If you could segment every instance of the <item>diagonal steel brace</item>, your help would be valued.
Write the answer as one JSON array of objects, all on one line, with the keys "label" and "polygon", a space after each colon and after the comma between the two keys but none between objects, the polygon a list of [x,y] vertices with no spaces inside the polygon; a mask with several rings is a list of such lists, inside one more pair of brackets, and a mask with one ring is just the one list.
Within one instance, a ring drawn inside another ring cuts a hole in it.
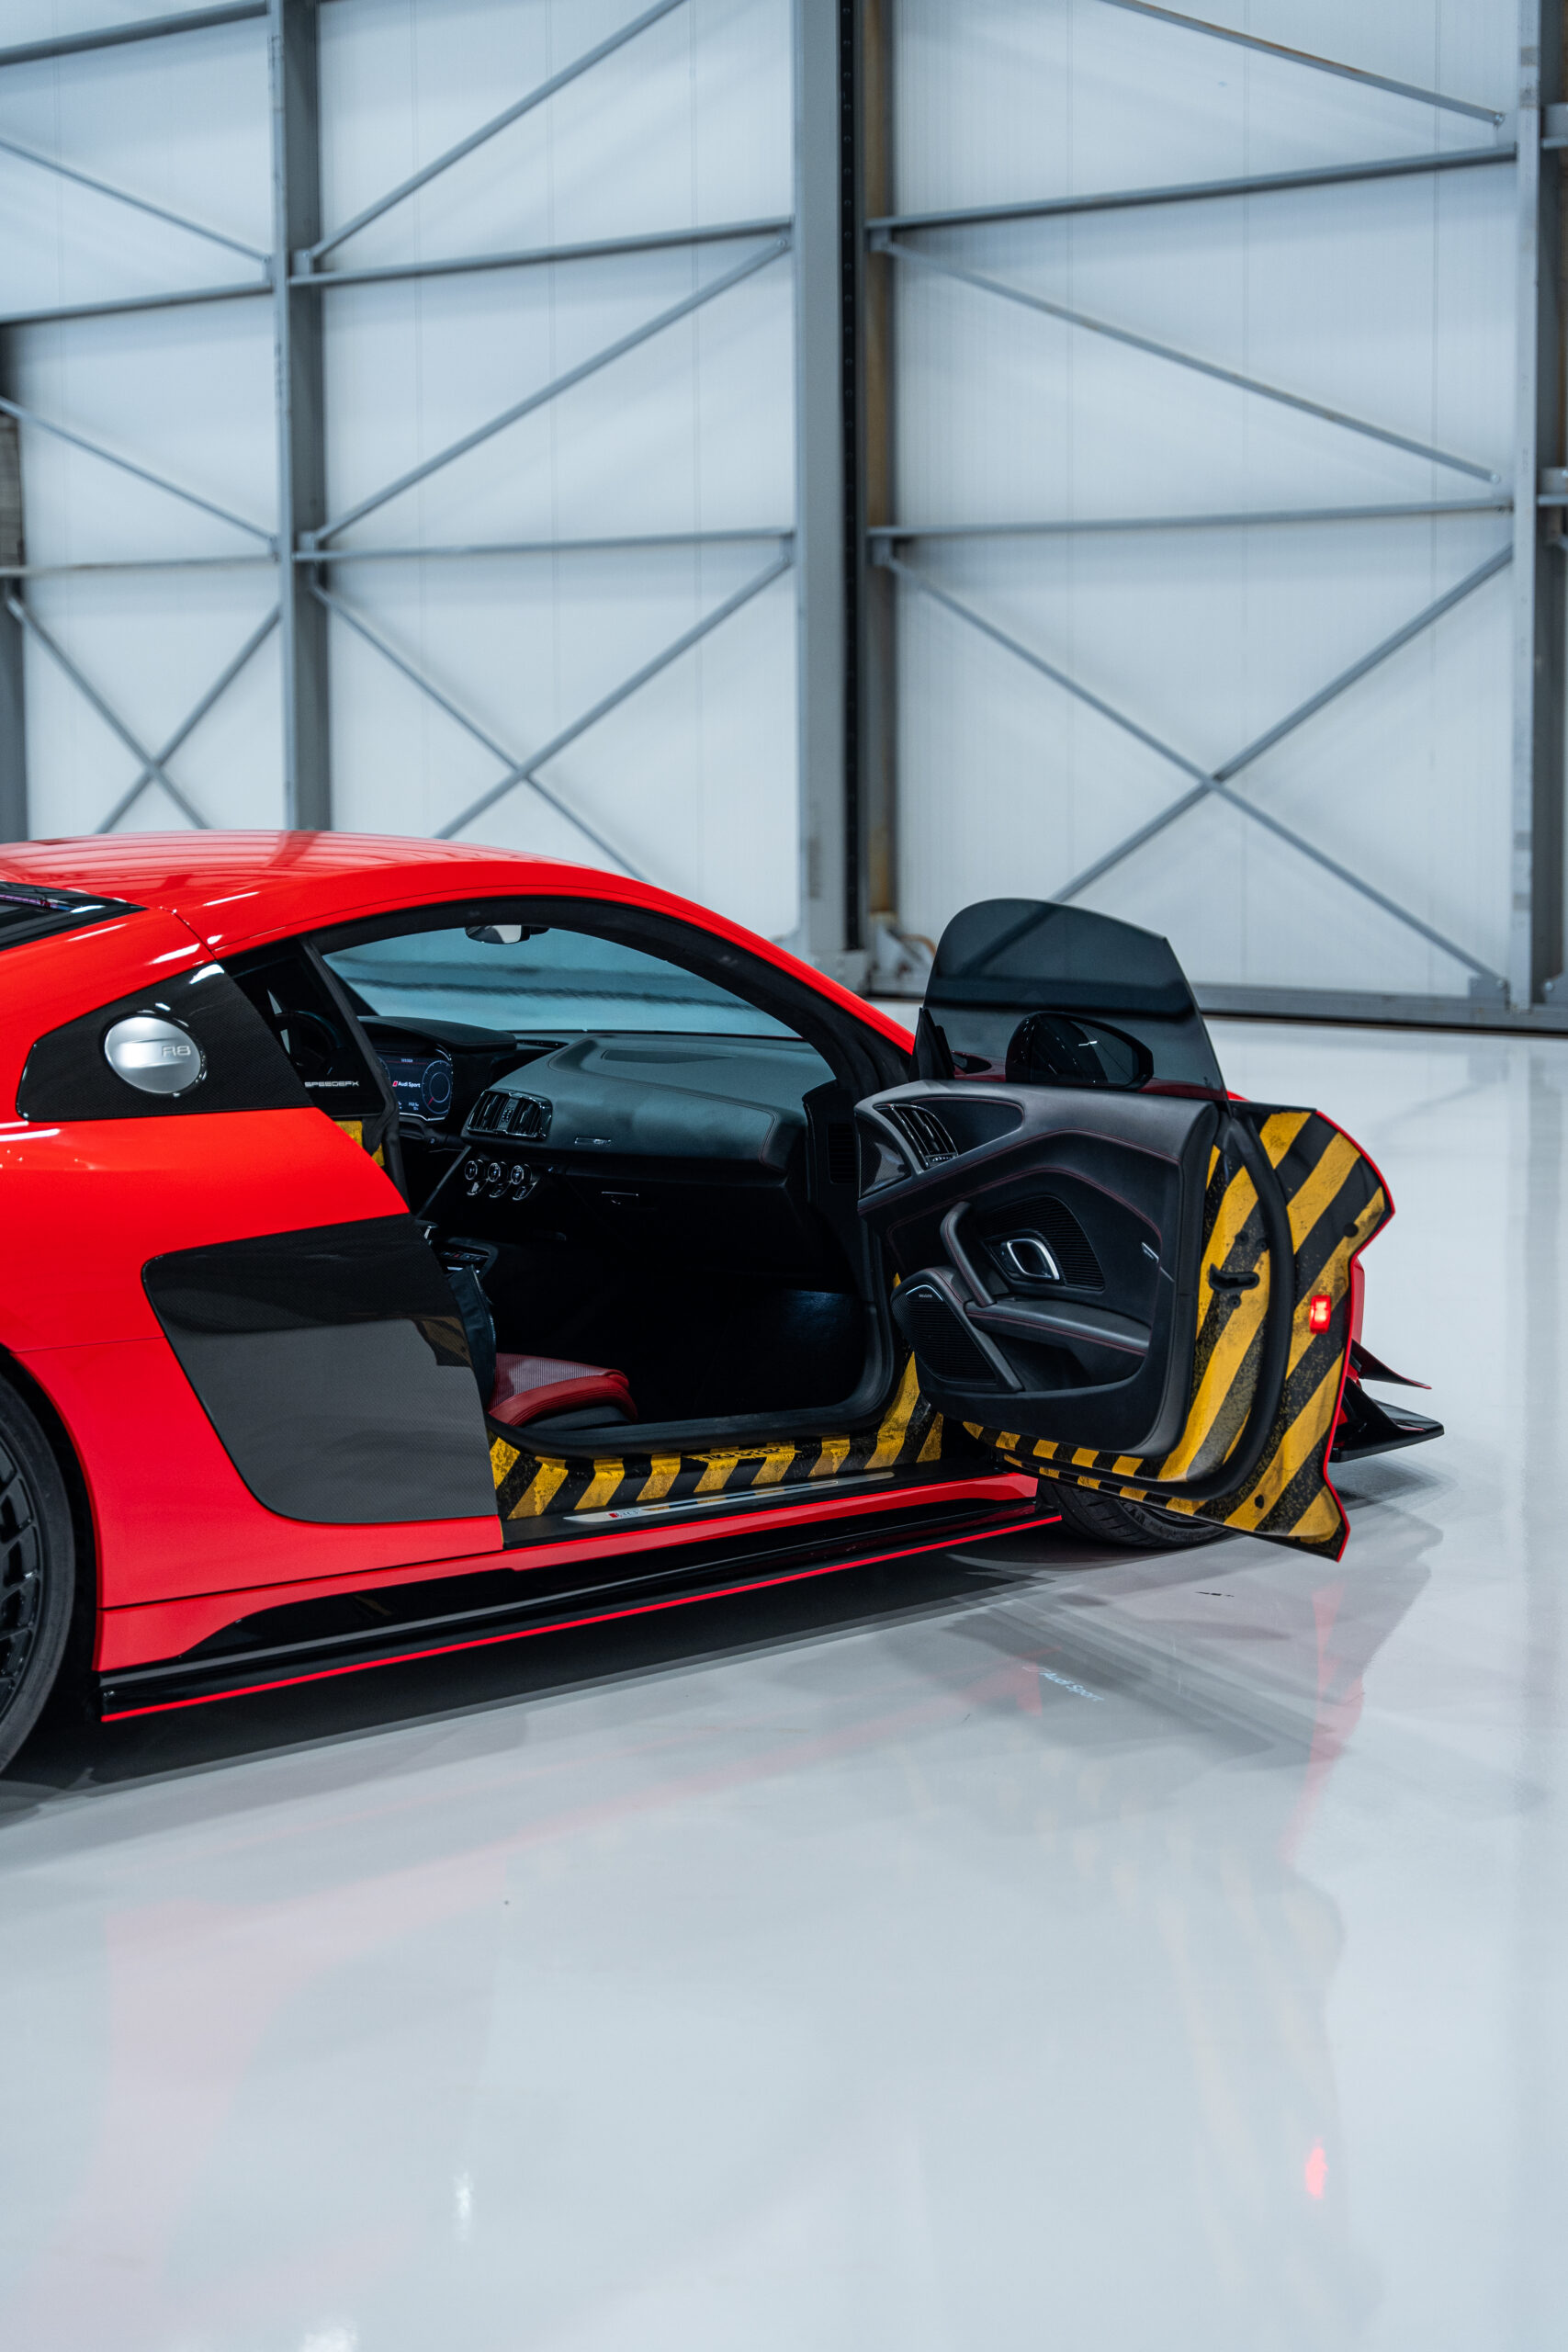
[{"label": "diagonal steel brace", "polygon": [[494,118],[428,164],[308,249],[297,260],[309,266],[577,79],[679,6],[685,0],[655,0],[655,5],[568,64]]},{"label": "diagonal steel brace", "polygon": [[273,607],[157,752],[149,759],[135,780],[96,829],[101,834],[111,833],[151,783],[164,775],[165,764],[174,756],[280,622],[280,609]]},{"label": "diagonal steel brace", "polygon": [[316,531],[302,535],[302,546],[312,553],[351,526],[478,447],[727,291],[789,250],[790,238],[782,235],[773,238],[763,249],[723,273],[675,304],[601,349],[392,481],[362,500]]},{"label": "diagonal steel brace", "polygon": [[159,780],[194,827],[203,830],[210,829],[205,818],[164,770],[160,756],[151,754],[94,686],[47,628],[14,594],[6,597],[6,608],[13,619],[37,639],[119,741],[142,763],[143,772]]},{"label": "diagonal steel brace", "polygon": [[259,249],[205,224],[104,180],[9,137],[0,136],[0,150],[109,198],[262,264],[264,269],[270,267],[270,257]]},{"label": "diagonal steel brace", "polygon": [[649,878],[541,779],[539,770],[777,579],[793,562],[793,553],[786,548],[776,560],[618,684],[573,722],[521,762],[468,713],[412,664],[360,613],[318,583],[312,589],[318,599],[506,767],[502,778],[436,831],[436,839],[451,839],[519,785],[527,784],[544,801],[635,879]]},{"label": "diagonal steel brace", "polygon": [[1053,893],[1058,901],[1068,901],[1209,796],[1218,797],[1481,978],[1496,982],[1503,977],[1471,953],[1235,789],[1233,779],[1247,767],[1421,633],[1507,565],[1512,558],[1511,545],[1495,551],[1450,589],[1221,765],[1208,771],[926,576],[889,552],[877,558],[886,568],[1195,780],[1192,787]]},{"label": "diagonal steel brace", "polygon": [[904,243],[885,232],[873,238],[874,250],[1069,324],[1370,439],[1490,484],[1499,483],[1502,478],[1495,469],[1174,346]]},{"label": "diagonal steel brace", "polygon": [[214,516],[274,548],[274,536],[271,532],[95,441],[0,396],[0,412],[63,441],[160,490]]}]

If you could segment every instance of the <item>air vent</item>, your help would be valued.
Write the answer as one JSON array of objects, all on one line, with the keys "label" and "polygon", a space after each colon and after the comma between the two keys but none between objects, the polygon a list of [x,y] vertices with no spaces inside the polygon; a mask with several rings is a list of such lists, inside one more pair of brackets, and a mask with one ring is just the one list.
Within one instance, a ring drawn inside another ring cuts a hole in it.
[{"label": "air vent", "polygon": [[826,1159],[829,1180],[834,1184],[852,1185],[857,1182],[857,1152],[855,1133],[852,1123],[833,1121],[828,1124],[826,1131]]},{"label": "air vent", "polygon": [[958,1148],[943,1123],[929,1106],[907,1101],[884,1104],[884,1113],[910,1146],[921,1169],[929,1169],[955,1159]]},{"label": "air vent", "polygon": [[548,1134],[553,1106],[545,1099],[492,1089],[481,1094],[466,1122],[465,1133],[471,1136],[503,1136],[516,1140],[542,1141]]}]

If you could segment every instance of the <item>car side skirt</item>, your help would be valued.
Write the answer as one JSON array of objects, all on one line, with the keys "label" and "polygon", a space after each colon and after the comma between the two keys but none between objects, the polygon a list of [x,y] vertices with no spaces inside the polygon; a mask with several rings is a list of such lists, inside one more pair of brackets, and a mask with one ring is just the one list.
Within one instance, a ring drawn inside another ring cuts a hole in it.
[{"label": "car side skirt", "polygon": [[178,1658],[106,1672],[98,1677],[99,1713],[108,1721],[298,1686],[353,1673],[652,1614],[812,1580],[866,1566],[940,1552],[953,1544],[1029,1530],[1056,1515],[1039,1507],[1032,1481],[994,1479],[987,1487],[1025,1490],[979,1496],[931,1488],[836,1529],[750,1531],[740,1548],[698,1541],[649,1553],[619,1552],[585,1578],[581,1543],[570,1563],[553,1575],[491,1569],[459,1579],[429,1580],[397,1590],[395,1619],[388,1623],[383,1589],[377,1622],[350,1597],[265,1609]]},{"label": "car side skirt", "polygon": [[475,1552],[411,1561],[396,1567],[364,1567],[340,1577],[252,1582],[228,1590],[108,1609],[101,1611],[95,1665],[99,1677],[113,1679],[128,1668],[179,1658],[236,1623],[265,1610],[371,1593],[384,1598],[412,1585],[454,1584],[501,1566],[521,1584],[570,1565],[584,1577],[613,1572],[613,1563],[633,1555],[657,1556],[681,1546],[723,1544],[731,1539],[758,1542],[783,1531],[850,1532],[865,1519],[941,1501],[1016,1505],[1034,1499],[1037,1480],[998,1464],[976,1464],[964,1472],[939,1469],[873,1483],[846,1493],[828,1485],[810,1495],[736,1496],[728,1510],[710,1513],[680,1509],[620,1520],[557,1526],[554,1541],[529,1544],[524,1553]]}]

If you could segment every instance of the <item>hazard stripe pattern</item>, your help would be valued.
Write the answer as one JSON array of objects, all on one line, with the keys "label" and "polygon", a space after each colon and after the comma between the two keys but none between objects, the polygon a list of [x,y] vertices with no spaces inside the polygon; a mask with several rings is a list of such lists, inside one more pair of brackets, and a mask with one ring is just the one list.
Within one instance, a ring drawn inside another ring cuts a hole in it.
[{"label": "hazard stripe pattern", "polygon": [[[1393,1213],[1376,1170],[1344,1133],[1316,1112],[1291,1110],[1254,1114],[1259,1139],[1284,1193],[1294,1253],[1292,1325],[1284,1391],[1261,1461],[1243,1489],[1206,1501],[1147,1490],[1137,1479],[1198,1480],[1223,1467],[1248,1419],[1260,1370],[1271,1272],[1257,1192],[1242,1159],[1213,1154],[1206,1190],[1200,1316],[1187,1422],[1170,1453],[1150,1460],[1091,1452],[967,1423],[969,1433],[1020,1468],[1256,1534],[1337,1559],[1348,1526],[1326,1473],[1350,1332],[1352,1260]],[[1331,1303],[1327,1325],[1314,1333],[1308,1321],[1311,1300],[1325,1294]]]},{"label": "hazard stripe pattern", "polygon": [[894,1400],[879,1420],[802,1439],[674,1453],[639,1453],[597,1456],[533,1452],[496,1423],[491,1423],[492,1469],[502,1519],[517,1521],[747,1492],[759,1489],[820,1489],[834,1481],[870,1471],[906,1471],[987,1459],[987,1452],[960,1427],[945,1420],[920,1391],[912,1355],[901,1366]]}]

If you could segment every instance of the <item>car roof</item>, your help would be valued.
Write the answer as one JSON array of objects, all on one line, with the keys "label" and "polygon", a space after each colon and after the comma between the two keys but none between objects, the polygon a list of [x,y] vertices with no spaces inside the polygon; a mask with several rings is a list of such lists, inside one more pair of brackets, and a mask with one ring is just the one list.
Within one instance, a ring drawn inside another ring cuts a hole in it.
[{"label": "car roof", "polygon": [[594,889],[619,897],[618,877],[516,853],[408,838],[315,831],[212,831],[97,836],[17,843],[0,848],[0,872],[6,879],[76,888],[176,914],[206,939],[220,931],[231,950],[302,928],[351,919],[369,909],[483,893]]},{"label": "car roof", "polygon": [[280,938],[395,910],[458,899],[517,895],[587,898],[649,910],[692,922],[810,982],[819,992],[907,1051],[907,1030],[788,952],[706,909],[626,875],[502,849],[420,838],[318,831],[186,831],[34,841],[0,846],[0,879],[79,890],[178,916],[215,955],[231,955]]}]

